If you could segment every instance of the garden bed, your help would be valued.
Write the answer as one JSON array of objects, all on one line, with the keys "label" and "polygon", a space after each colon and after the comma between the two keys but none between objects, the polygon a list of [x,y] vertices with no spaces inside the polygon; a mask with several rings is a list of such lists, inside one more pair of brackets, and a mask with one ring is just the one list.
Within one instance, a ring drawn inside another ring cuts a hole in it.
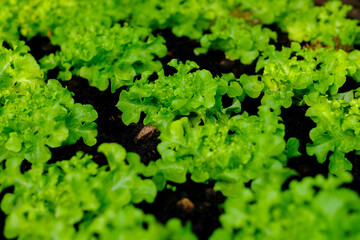
[{"label": "garden bed", "polygon": [[[73,100],[83,105],[91,105],[98,115],[95,121],[97,128],[96,143],[90,145],[80,138],[74,143],[51,148],[51,159],[46,162],[46,170],[56,164],[70,159],[80,151],[92,155],[92,160],[100,167],[109,167],[104,172],[111,171],[112,158],[106,150],[98,152],[98,148],[104,143],[117,143],[123,146],[127,152],[136,152],[140,157],[141,163],[150,168],[157,160],[164,157],[166,152],[158,151],[160,142],[165,142],[166,136],[161,137],[162,132],[168,131],[169,125],[164,126],[158,125],[155,117],[146,125],[148,113],[142,112],[139,121],[124,121],[123,112],[118,102],[122,92],[130,91],[131,86],[125,85],[112,90],[110,86],[100,90],[98,85],[89,86],[89,81],[81,73],[80,67],[75,64],[68,69],[61,64],[47,69],[47,65],[51,60],[40,60],[45,57],[61,51],[65,48],[51,43],[52,35],[46,36],[41,32],[31,37],[19,35],[19,39],[25,41],[25,45],[30,47],[30,53],[42,67],[46,73],[45,83],[50,79],[58,79],[61,73],[68,70],[73,71],[69,81],[60,81],[62,87],[74,93]],[[157,185],[156,197],[151,201],[145,199],[128,203],[146,214],[153,215],[159,223],[165,224],[172,218],[179,218],[183,225],[191,222],[191,230],[198,239],[208,239],[211,235],[215,240],[219,235],[212,235],[216,229],[223,227],[226,220],[219,220],[226,212],[224,205],[227,198],[232,198],[230,190],[225,186],[215,187],[217,183],[225,181],[209,170],[210,176],[204,181],[199,181],[204,176],[194,177],[195,173],[189,168],[186,173],[186,181],[176,181],[174,177],[158,172],[154,175],[137,172],[141,179],[154,181]],[[152,32],[153,36],[161,36],[165,40],[166,52],[165,56],[153,54],[154,60],[160,62],[164,72],[164,78],[175,75],[178,71],[173,67],[167,65],[173,58],[183,62],[188,60],[196,62],[200,70],[209,70],[213,79],[232,72],[234,79],[239,79],[246,92],[245,83],[240,80],[243,74],[250,76],[264,73],[264,69],[256,70],[258,56],[248,65],[241,54],[238,60],[229,58],[227,51],[214,47],[203,54],[197,55],[193,52],[202,47],[199,41],[187,36],[176,36],[173,32],[172,26],[153,27]],[[289,155],[289,146],[279,154],[270,156],[277,159],[286,159],[283,170],[294,169],[296,174],[283,173],[278,170],[279,174],[290,175],[281,184],[282,191],[288,190],[291,181],[313,178],[320,174],[327,178],[329,174],[330,154],[336,150],[327,152],[326,161],[320,165],[317,154],[308,154],[307,143],[313,143],[308,132],[317,127],[317,123],[306,114],[311,105],[291,103],[289,107],[279,106],[279,124],[284,126],[284,144],[294,138],[299,140],[299,154]],[[238,95],[232,97],[230,92],[219,97],[222,109],[231,108],[237,96],[241,101],[241,111],[225,112],[233,117],[247,112],[251,116],[258,116],[258,106],[265,105],[261,99],[267,94],[265,90],[254,97],[248,92],[245,98]],[[351,173],[352,181],[338,184],[360,195],[360,166],[359,157],[356,153],[359,149],[354,148],[350,151],[343,152],[352,165]],[[269,41],[280,52],[283,47],[294,48],[293,40],[289,40],[287,33],[281,30],[277,23],[262,25],[277,34],[277,42],[273,39]],[[336,94],[348,92],[360,87],[358,80],[347,74],[345,83],[340,86]],[[82,217],[73,225],[75,233],[89,226],[88,219],[96,218],[96,213],[87,215],[91,210],[85,210]],[[358,1],[343,1],[354,6],[347,16],[353,19],[360,19],[360,6]],[[20,167],[22,174],[34,169],[38,162],[25,158]],[[6,180],[2,180],[1,200],[8,193],[13,193],[17,183],[7,184]],[[256,189],[257,178],[250,178],[242,182],[246,189]],[[154,220],[143,220],[142,227],[144,234],[138,236],[157,236],[147,235],[146,230],[151,229]],[[147,89],[161,77],[161,73],[155,71],[148,79]],[[195,111],[185,112],[184,115],[175,116],[170,122],[181,121],[182,117],[202,114]],[[353,207],[346,212],[351,216],[360,217],[358,207]],[[29,230],[28,235],[22,236],[20,232],[7,235],[27,239],[33,236]],[[301,49],[309,47],[310,41],[300,41]],[[134,77],[135,81],[142,81],[142,73],[137,72]],[[106,239],[106,235],[97,232],[93,238]],[[4,39],[3,48],[12,49],[8,40]],[[230,232],[236,234],[239,230],[235,223]],[[358,45],[352,43],[352,51],[360,50]],[[206,125],[208,120],[204,118],[198,126]],[[326,1],[314,1],[319,7]],[[4,159],[2,171],[6,171],[5,162],[10,160]],[[181,227],[173,227],[172,232],[180,231]],[[237,130],[230,129],[228,135],[235,134]],[[247,206],[255,204],[256,200],[250,200]],[[1,220],[10,214],[2,212]],[[167,182],[160,190],[161,181]],[[166,179],[157,180],[159,174]],[[121,19],[120,24],[126,26],[125,21]],[[341,176],[340,172],[332,172],[337,176]],[[321,192],[315,183],[314,189]],[[2,232],[5,222],[1,222]],[[236,218],[232,216],[232,221],[237,222]],[[275,110],[265,113],[271,115]],[[177,146],[173,152],[180,151]],[[141,102],[148,96],[143,95]],[[239,199],[246,197],[245,192]],[[189,75],[197,70],[190,70]],[[351,199],[352,203],[360,201]],[[156,99],[152,102],[162,102]],[[127,165],[133,160],[126,161]],[[203,32],[210,33],[209,29]]]}]

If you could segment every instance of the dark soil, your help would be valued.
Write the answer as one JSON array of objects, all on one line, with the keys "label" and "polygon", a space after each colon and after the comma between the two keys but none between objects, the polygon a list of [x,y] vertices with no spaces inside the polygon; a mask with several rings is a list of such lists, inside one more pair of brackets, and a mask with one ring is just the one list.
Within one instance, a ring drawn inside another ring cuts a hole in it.
[{"label": "dark soil", "polygon": [[[319,164],[315,156],[308,156],[306,153],[306,143],[312,143],[310,138],[309,133],[312,128],[316,127],[316,124],[309,118],[304,115],[307,109],[307,106],[298,106],[294,104],[288,109],[283,108],[281,114],[282,119],[285,126],[285,141],[292,137],[296,137],[300,142],[299,152],[303,155],[289,159],[286,166],[297,171],[298,175],[290,178],[284,185],[287,185],[291,180],[295,179],[300,180],[305,177],[309,176],[313,177],[320,174],[327,176],[328,172],[328,161],[322,164]],[[282,187],[286,188],[285,186]]]},{"label": "dark soil", "polygon": [[352,163],[353,167],[351,171],[351,172],[353,176],[353,180],[352,182],[348,184],[344,184],[344,187],[347,187],[354,190],[359,194],[360,194],[360,156],[355,154],[355,152],[351,152],[345,155],[348,160]]},{"label": "dark soil", "polygon": [[198,64],[200,69],[205,69],[209,71],[215,76],[220,76],[224,73],[228,73],[233,72],[235,77],[239,78],[241,74],[245,73],[248,74],[253,74],[255,71],[255,63],[248,65],[241,64],[239,60],[231,61],[225,58],[224,52],[217,50],[209,50],[208,54],[195,55],[193,50],[201,45],[194,40],[184,37],[179,38],[174,35],[170,29],[164,29],[162,30],[158,30],[154,32],[154,35],[160,35],[166,40],[166,44],[168,49],[168,54],[163,59],[159,59],[162,63],[164,67],[165,75],[173,74],[176,70],[171,67],[167,66],[167,63],[174,58],[180,60],[178,61],[186,62],[187,60],[194,61]]},{"label": "dark soil", "polygon": [[223,212],[220,206],[225,200],[225,197],[219,192],[215,192],[213,189],[213,183],[207,184],[193,182],[189,178],[185,183],[181,184],[170,183],[171,185],[176,187],[176,190],[166,189],[158,193],[154,203],[150,204],[144,202],[136,206],[143,209],[145,213],[150,213],[155,215],[155,216],[160,222],[165,223],[172,218],[180,218],[184,224],[187,222],[191,222],[193,232],[198,236],[200,240],[204,239],[208,239],[214,229],[220,227],[219,217]]},{"label": "dark soil", "polygon": [[[43,57],[52,53],[55,53],[56,51],[60,51],[60,47],[59,46],[55,46],[51,44],[49,38],[47,37],[43,37],[39,34],[32,38],[28,41],[26,43],[30,48],[30,53],[36,60],[40,60]],[[26,40],[22,35],[20,39],[26,41]]]},{"label": "dark soil", "polygon": [[[6,215],[1,209],[0,211],[0,239],[6,239],[3,235],[5,222],[6,216]],[[5,195],[5,194],[9,193],[13,193],[14,191],[14,187],[12,186],[13,187],[9,187],[3,190],[0,194],[0,198],[1,202],[2,200]]]},{"label": "dark soil", "polygon": [[265,27],[266,27],[273,31],[277,33],[277,41],[271,40],[270,43],[271,44],[275,46],[276,50],[281,51],[282,49],[282,47],[289,47],[291,46],[291,42],[288,37],[288,34],[284,32],[282,32],[280,28],[275,24],[271,24],[273,25],[265,25]]}]

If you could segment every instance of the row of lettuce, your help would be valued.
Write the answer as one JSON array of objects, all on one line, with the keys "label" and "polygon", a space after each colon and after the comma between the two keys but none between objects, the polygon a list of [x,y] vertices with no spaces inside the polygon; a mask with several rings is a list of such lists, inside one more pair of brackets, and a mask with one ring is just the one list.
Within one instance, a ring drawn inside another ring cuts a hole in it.
[{"label": "row of lettuce", "polygon": [[108,89],[110,80],[112,91],[131,84],[133,77],[147,71],[160,71],[161,65],[153,59],[167,55],[163,37],[151,35],[151,31],[155,29],[171,28],[176,36],[186,36],[199,42],[201,46],[194,51],[198,54],[205,53],[210,49],[222,49],[228,58],[233,60],[238,59],[245,64],[250,64],[263,52],[269,49],[271,41],[277,40],[277,34],[268,27],[276,25],[283,31],[289,33],[289,40],[315,42],[332,47],[350,46],[360,43],[360,28],[355,20],[345,19],[346,15],[351,7],[344,5],[339,1],[330,1],[323,6],[314,6],[313,0],[302,1],[298,0],[265,1],[257,2],[245,0],[203,0],[199,1],[191,0],[162,1],[156,0],[147,1],[143,0],[131,1],[127,0],[91,1],[69,0],[65,1],[55,0],[50,1],[6,0],[3,4],[3,13],[0,17],[2,24],[0,28],[0,39],[17,40],[21,36],[29,39],[37,35],[48,36],[52,44],[60,46],[61,51],[41,59],[42,68],[48,70],[58,67],[62,70],[57,78],[70,81],[72,74],[81,76],[89,80],[89,84],[103,90]]},{"label": "row of lettuce", "polygon": [[[59,0],[43,1],[4,1],[1,19],[0,35],[9,47],[0,47],[0,162],[0,191],[14,186],[14,193],[6,193],[0,207],[7,215],[4,232],[5,237],[23,239],[107,239],[114,238],[133,239],[196,239],[189,225],[183,227],[179,219],[172,219],[164,226],[153,217],[132,205],[144,201],[152,203],[158,192],[171,182],[182,183],[186,181],[188,173],[194,182],[215,181],[214,189],[222,192],[227,198],[220,219],[222,226],[213,233],[212,239],[359,239],[360,199],[356,192],[340,186],[353,180],[349,172],[353,165],[345,158],[346,153],[360,150],[359,127],[359,89],[338,92],[345,83],[360,81],[360,52],[356,50],[347,52],[340,49],[360,42],[360,29],[355,21],[344,18],[349,8],[336,1],[330,1],[323,6],[314,6],[313,1],[208,1],[139,1],[114,0],[104,1]],[[85,78],[101,91],[111,88],[112,93],[122,87],[117,106],[122,113],[122,120],[126,125],[139,122],[141,113],[145,114],[144,124],[156,126],[160,131],[158,150],[161,158],[144,166],[136,153],[126,153],[125,149],[116,143],[104,143],[97,149],[107,157],[108,166],[99,167],[88,154],[79,153],[68,161],[49,163],[52,154],[49,149],[74,144],[81,138],[90,146],[96,145],[96,112],[92,106],[75,103],[72,94],[57,81],[46,77],[47,72],[57,67],[61,70],[57,79],[69,80],[75,75]],[[238,59],[246,65],[257,59],[255,76],[243,74],[237,79],[232,73],[214,77],[208,70],[200,70],[196,63],[173,60],[168,64],[177,70],[175,74],[165,75],[159,60],[167,54],[165,40],[160,36],[153,36],[152,31],[159,28],[171,28],[176,36],[186,36],[199,41],[201,47],[194,50],[198,54],[206,53],[210,49],[223,49],[228,59]],[[312,143],[300,143],[296,138],[284,139],[285,127],[280,116],[281,108],[289,108],[292,104],[308,106],[307,115],[317,124],[309,133]],[[287,189],[282,189],[283,184],[296,173],[286,167],[288,159],[299,156],[299,144],[306,144],[307,155],[315,155],[320,164],[328,160],[330,175],[291,181]],[[61,50],[39,60],[40,66],[28,52],[29,48],[18,40],[20,35],[29,39],[38,34],[48,36],[52,44],[59,45]],[[276,50],[270,40],[276,41],[276,33],[267,28],[274,23],[294,41],[291,46]],[[257,115],[250,115],[240,108],[245,98],[262,98]],[[302,48],[298,42],[304,41],[328,46],[314,49]],[[23,172],[20,166],[25,160],[32,164],[30,170]],[[226,95],[233,103],[225,108],[222,101]],[[158,78],[149,81],[154,72]],[[251,187],[244,186],[251,181]]]}]

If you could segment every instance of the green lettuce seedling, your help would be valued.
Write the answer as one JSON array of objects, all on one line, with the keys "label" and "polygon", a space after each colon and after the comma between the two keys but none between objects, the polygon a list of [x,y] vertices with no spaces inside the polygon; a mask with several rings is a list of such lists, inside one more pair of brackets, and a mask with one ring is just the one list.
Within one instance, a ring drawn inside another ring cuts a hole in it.
[{"label": "green lettuce seedling", "polygon": [[263,28],[262,25],[258,25],[252,26],[246,23],[244,19],[238,18],[229,15],[227,16],[217,18],[214,24],[210,28],[211,33],[203,35],[200,39],[201,47],[194,50],[196,54],[206,53],[209,49],[220,50],[224,51],[227,59],[234,60],[240,59],[243,64],[250,64],[258,57],[260,52],[265,51],[269,46],[270,39],[276,40],[277,34],[269,29],[267,28]]},{"label": "green lettuce seedling", "polygon": [[[117,106],[123,113],[122,120],[127,125],[133,122],[138,122],[143,111],[147,116],[144,120],[144,124],[150,124],[158,127],[167,125],[178,116],[184,116],[194,114],[195,121],[200,122],[199,118],[206,121],[208,115],[211,115],[213,112],[222,108],[221,99],[221,95],[225,95],[229,88],[231,97],[236,97],[243,94],[241,87],[231,75],[227,75],[225,78],[213,77],[209,71],[205,70],[198,70],[190,72],[198,67],[197,63],[188,61],[184,64],[174,59],[168,65],[174,67],[178,72],[169,76],[164,76],[164,71],[160,71],[156,80],[151,82],[148,80],[149,74],[143,75],[141,79],[135,82],[134,85],[121,92]],[[236,101],[237,106],[233,106],[233,110],[238,112],[240,102]],[[234,83],[229,85],[230,80]]]},{"label": "green lettuce seedling", "polygon": [[115,25],[110,28],[111,22],[105,24],[96,22],[85,27],[82,24],[78,25],[73,25],[70,29],[67,25],[56,28],[55,34],[51,39],[53,44],[57,44],[61,47],[61,51],[55,54],[51,54],[41,59],[41,66],[47,71],[59,66],[60,70],[58,77],[63,80],[70,80],[73,74],[79,76],[88,80],[90,85],[96,87],[102,91],[106,90],[111,83],[111,92],[115,92],[119,87],[132,85],[135,76],[146,71],[154,72],[160,70],[162,66],[160,62],[154,60],[154,56],[163,57],[167,54],[167,50],[162,37],[154,37],[148,29],[137,27]]},{"label": "green lettuce seedling", "polygon": [[0,46],[0,70],[0,99],[1,103],[0,110],[0,162],[5,161],[6,171],[20,171],[19,167],[24,159],[35,165],[38,169],[43,169],[43,164],[51,158],[49,147],[53,148],[76,143],[81,137],[87,145],[92,146],[96,144],[97,128],[97,124],[93,122],[98,118],[97,113],[91,105],[84,105],[74,102],[71,92],[61,86],[59,82],[55,80],[48,80],[46,84],[43,78],[44,74],[35,60],[31,55],[27,53],[28,47],[22,42],[12,42],[12,49],[7,49]]},{"label": "green lettuce seedling", "polygon": [[159,169],[159,173],[164,179],[176,182],[185,182],[187,173],[191,173],[191,178],[196,182],[204,182],[210,179],[217,181],[215,188],[222,191],[226,195],[236,195],[238,190],[242,188],[244,183],[256,178],[259,172],[268,171],[274,166],[283,166],[287,163],[287,158],[286,154],[291,157],[300,155],[297,151],[298,143],[297,139],[291,138],[288,145],[288,152],[285,151],[286,143],[284,139],[284,126],[275,112],[271,112],[269,107],[259,107],[259,116],[254,115],[249,116],[246,112],[228,119],[224,119],[214,123],[209,122],[202,125],[194,125],[189,122],[188,118],[182,118],[171,123],[168,128],[164,129],[159,137],[161,142],[158,146],[158,150],[162,158],[155,162]]},{"label": "green lettuce seedling", "polygon": [[360,102],[358,88],[357,90],[335,95],[330,100],[324,96],[319,96],[314,93],[307,98],[305,102],[309,104],[310,108],[306,111],[306,116],[310,117],[316,124],[316,127],[310,131],[310,137],[313,143],[307,145],[307,153],[312,156],[314,154],[317,158],[318,162],[323,163],[327,160],[329,152],[332,152],[329,158],[330,162],[329,167],[329,172],[336,174],[340,174],[345,171],[352,169],[352,165],[345,156],[346,153],[360,150],[359,127],[360,116],[359,107]]},{"label": "green lettuce seedling", "polygon": [[222,227],[216,230],[210,238],[211,240],[224,239],[269,239],[273,240],[290,238],[295,240],[306,239],[318,240],[319,239],[358,239],[360,236],[360,229],[357,227],[360,222],[360,199],[357,193],[349,189],[339,187],[341,184],[351,181],[352,177],[348,174],[337,177],[330,175],[327,179],[321,175],[314,177],[307,177],[300,181],[291,181],[288,189],[282,191],[281,186],[290,174],[285,169],[276,174],[266,174],[251,183],[251,189],[247,188],[242,190],[240,196],[236,198],[228,198],[224,205],[225,213],[220,216]]},{"label": "green lettuce seedling", "polygon": [[256,71],[263,69],[263,74],[258,76],[264,85],[264,95],[261,101],[262,105],[266,105],[276,109],[281,106],[288,109],[292,104],[295,99],[295,104],[301,104],[306,96],[314,92],[318,92],[324,95],[326,94],[333,95],[337,93],[339,88],[345,84],[347,76],[355,76],[358,68],[356,61],[357,56],[353,54],[349,54],[341,50],[337,51],[323,48],[314,50],[305,48],[303,50],[298,43],[292,43],[291,48],[283,47],[282,51],[278,51],[273,47],[269,48],[267,51],[263,52],[257,63]]}]

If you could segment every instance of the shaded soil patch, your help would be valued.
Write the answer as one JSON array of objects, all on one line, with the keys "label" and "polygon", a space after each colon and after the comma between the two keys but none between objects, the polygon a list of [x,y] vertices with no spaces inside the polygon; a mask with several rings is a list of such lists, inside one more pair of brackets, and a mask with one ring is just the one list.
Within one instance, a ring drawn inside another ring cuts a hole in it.
[{"label": "shaded soil patch", "polygon": [[353,180],[351,183],[345,184],[343,185],[346,187],[348,187],[358,192],[359,196],[360,194],[360,156],[356,154],[354,153],[356,152],[351,152],[346,154],[345,153],[345,157],[352,163],[353,167],[351,171],[351,172],[353,176]]},{"label": "shaded soil patch", "polygon": [[145,213],[150,213],[155,215],[155,216],[160,222],[165,223],[170,219],[175,217],[180,219],[184,224],[189,221],[191,222],[193,232],[198,236],[200,240],[208,238],[216,228],[220,227],[219,217],[223,212],[220,206],[225,200],[225,197],[219,192],[213,191],[213,183],[208,184],[196,183],[188,179],[185,183],[179,184],[171,183],[172,186],[176,187],[175,192],[171,189],[165,189],[161,192],[159,192],[153,204],[143,203],[137,205],[137,207],[143,209]]},{"label": "shaded soil patch", "polygon": [[[7,239],[2,235],[4,234],[5,220],[7,215],[0,209],[0,239]],[[1,201],[7,193],[13,193],[14,191],[14,186],[10,186],[12,187],[5,188],[0,194],[0,197]]]},{"label": "shaded soil patch", "polygon": [[44,37],[39,34],[32,38],[28,41],[26,43],[30,48],[30,53],[36,60],[40,60],[43,57],[52,53],[54,53],[58,51],[60,51],[60,47],[55,45],[52,45],[49,38],[48,37]]},{"label": "shaded soil patch", "polygon": [[200,69],[205,69],[211,72],[215,76],[220,76],[224,73],[228,73],[232,72],[238,78],[242,73],[250,74],[254,74],[256,62],[250,65],[246,65],[242,64],[239,60],[233,61],[227,60],[223,51],[217,50],[209,50],[207,54],[195,55],[193,50],[201,45],[196,41],[186,37],[182,37],[178,38],[172,33],[171,29],[165,29],[163,30],[158,30],[154,32],[154,35],[159,35],[163,37],[166,41],[166,45],[168,49],[168,54],[163,58],[159,60],[163,63],[164,69],[166,75],[172,74],[176,71],[171,67],[167,66],[167,63],[174,58],[180,61],[185,62],[188,60],[196,62],[199,66]]},{"label": "shaded soil patch", "polygon": [[286,166],[297,171],[298,176],[294,178],[300,180],[303,178],[309,176],[315,176],[318,174],[328,175],[328,161],[322,164],[318,163],[318,162],[315,156],[308,156],[306,153],[306,144],[312,142],[309,136],[309,133],[312,128],[316,127],[316,124],[309,118],[304,115],[307,109],[307,106],[296,106],[294,103],[289,109],[282,108],[281,116],[283,120],[285,127],[285,138],[286,142],[290,137],[296,137],[300,142],[299,152],[302,154],[301,156],[289,159]]}]

